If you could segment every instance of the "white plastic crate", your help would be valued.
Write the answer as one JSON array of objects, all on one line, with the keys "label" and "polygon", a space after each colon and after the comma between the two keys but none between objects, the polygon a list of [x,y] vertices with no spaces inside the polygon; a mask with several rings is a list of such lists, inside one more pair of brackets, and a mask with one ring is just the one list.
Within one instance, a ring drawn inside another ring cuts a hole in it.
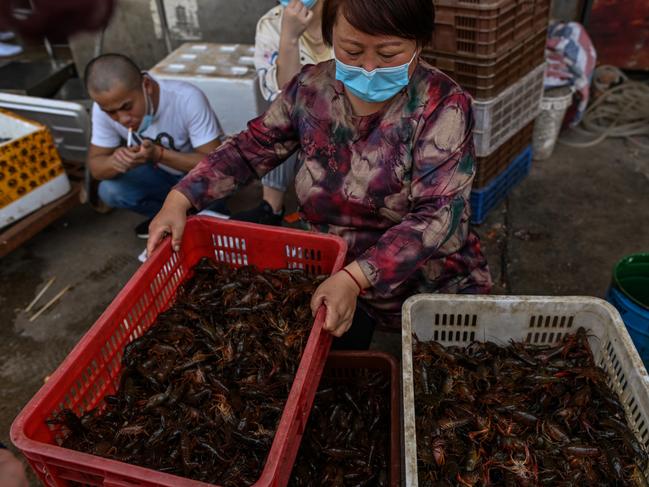
[{"label": "white plastic crate", "polygon": [[649,446],[649,376],[635,349],[618,312],[607,302],[597,298],[585,297],[503,296],[484,296],[421,294],[409,298],[403,305],[402,349],[405,473],[405,485],[409,487],[418,487],[418,480],[412,351],[414,332],[421,341],[437,341],[443,345],[466,346],[473,340],[491,341],[505,346],[509,340],[524,341],[536,344],[556,344],[567,334],[574,333],[580,326],[589,330],[589,342],[597,364],[607,372],[610,386],[618,395],[625,409],[629,423],[642,445]]},{"label": "white plastic crate", "polygon": [[531,121],[539,114],[541,99],[543,95],[545,64],[541,64],[514,84],[502,92],[496,97],[489,100],[473,100],[473,109],[475,121],[474,128],[474,140],[476,155],[480,157],[488,156]]},{"label": "white plastic crate", "polygon": [[238,133],[246,128],[247,122],[261,114],[267,108],[267,103],[261,95],[258,83],[258,78],[254,65],[254,46],[245,44],[221,44],[200,42],[202,43],[185,43],[153,67],[150,72],[156,79],[172,79],[190,82],[199,88],[204,92],[217,116],[225,133],[229,135]]}]

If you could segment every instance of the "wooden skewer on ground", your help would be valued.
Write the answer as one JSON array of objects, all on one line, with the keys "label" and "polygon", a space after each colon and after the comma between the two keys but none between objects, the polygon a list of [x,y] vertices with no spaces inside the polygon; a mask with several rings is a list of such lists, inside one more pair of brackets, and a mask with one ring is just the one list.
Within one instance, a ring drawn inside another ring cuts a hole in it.
[{"label": "wooden skewer on ground", "polygon": [[49,288],[52,285],[56,278],[56,276],[55,276],[50,279],[36,296],[29,305],[25,308],[25,312],[29,312],[34,306],[42,296]]},{"label": "wooden skewer on ground", "polygon": [[36,319],[45,311],[50,307],[68,291],[72,287],[69,285],[64,288],[55,296],[41,308],[31,317],[29,321],[32,322]]}]

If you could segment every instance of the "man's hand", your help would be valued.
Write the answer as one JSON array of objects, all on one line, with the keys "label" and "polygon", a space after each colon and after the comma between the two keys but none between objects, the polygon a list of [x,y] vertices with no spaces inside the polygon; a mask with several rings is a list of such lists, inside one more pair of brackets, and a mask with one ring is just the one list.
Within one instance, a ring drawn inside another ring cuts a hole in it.
[{"label": "man's hand", "polygon": [[314,15],[313,11],[307,8],[301,0],[291,0],[287,7],[284,10],[281,27],[282,35],[287,37],[287,40],[297,42],[306,29],[310,21]]},{"label": "man's hand", "polygon": [[141,145],[133,149],[137,150],[134,153],[134,164],[143,164],[149,162],[157,162],[160,157],[160,147],[152,142],[151,140],[145,139]]},{"label": "man's hand", "polygon": [[120,147],[114,151],[109,159],[109,163],[112,168],[116,171],[120,173],[125,173],[131,169],[135,164],[135,152],[134,148]]},{"label": "man's hand", "polygon": [[322,303],[326,308],[326,314],[324,328],[335,336],[340,337],[351,327],[356,307],[358,294],[360,290],[354,281],[344,272],[341,271],[331,276],[319,285],[312,297],[311,302],[311,309],[314,317]]}]

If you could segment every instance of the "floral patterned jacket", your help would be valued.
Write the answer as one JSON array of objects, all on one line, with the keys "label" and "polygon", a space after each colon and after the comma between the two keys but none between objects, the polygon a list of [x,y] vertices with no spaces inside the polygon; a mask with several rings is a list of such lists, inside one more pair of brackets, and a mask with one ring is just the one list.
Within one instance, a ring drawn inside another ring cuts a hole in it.
[{"label": "floral patterned jacket", "polygon": [[470,207],[469,197],[475,170],[472,134],[473,122],[470,98],[453,80],[420,60],[408,84],[378,112],[368,116],[355,116],[342,86],[335,78],[335,64],[331,61],[316,65],[308,65],[289,83],[263,115],[249,122],[248,129],[230,139],[195,167],[176,187],[198,208],[231,193],[254,177],[261,177],[296,151],[301,167],[296,177],[296,191],[302,218],[315,230],[341,236],[348,244],[347,262],[356,260],[372,285],[361,299],[361,305],[384,325],[399,326],[401,305],[407,297],[418,292],[485,293],[491,289],[490,274],[477,237],[469,228]]}]

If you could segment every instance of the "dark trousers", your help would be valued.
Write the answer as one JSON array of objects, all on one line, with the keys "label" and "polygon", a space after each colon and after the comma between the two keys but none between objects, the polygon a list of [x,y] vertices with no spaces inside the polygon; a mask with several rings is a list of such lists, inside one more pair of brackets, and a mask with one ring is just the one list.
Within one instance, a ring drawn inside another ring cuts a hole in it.
[{"label": "dark trousers", "polygon": [[340,338],[334,337],[332,344],[332,350],[368,350],[371,343],[375,327],[375,321],[370,317],[368,313],[359,306],[357,306],[354,315],[352,324],[349,330]]}]

